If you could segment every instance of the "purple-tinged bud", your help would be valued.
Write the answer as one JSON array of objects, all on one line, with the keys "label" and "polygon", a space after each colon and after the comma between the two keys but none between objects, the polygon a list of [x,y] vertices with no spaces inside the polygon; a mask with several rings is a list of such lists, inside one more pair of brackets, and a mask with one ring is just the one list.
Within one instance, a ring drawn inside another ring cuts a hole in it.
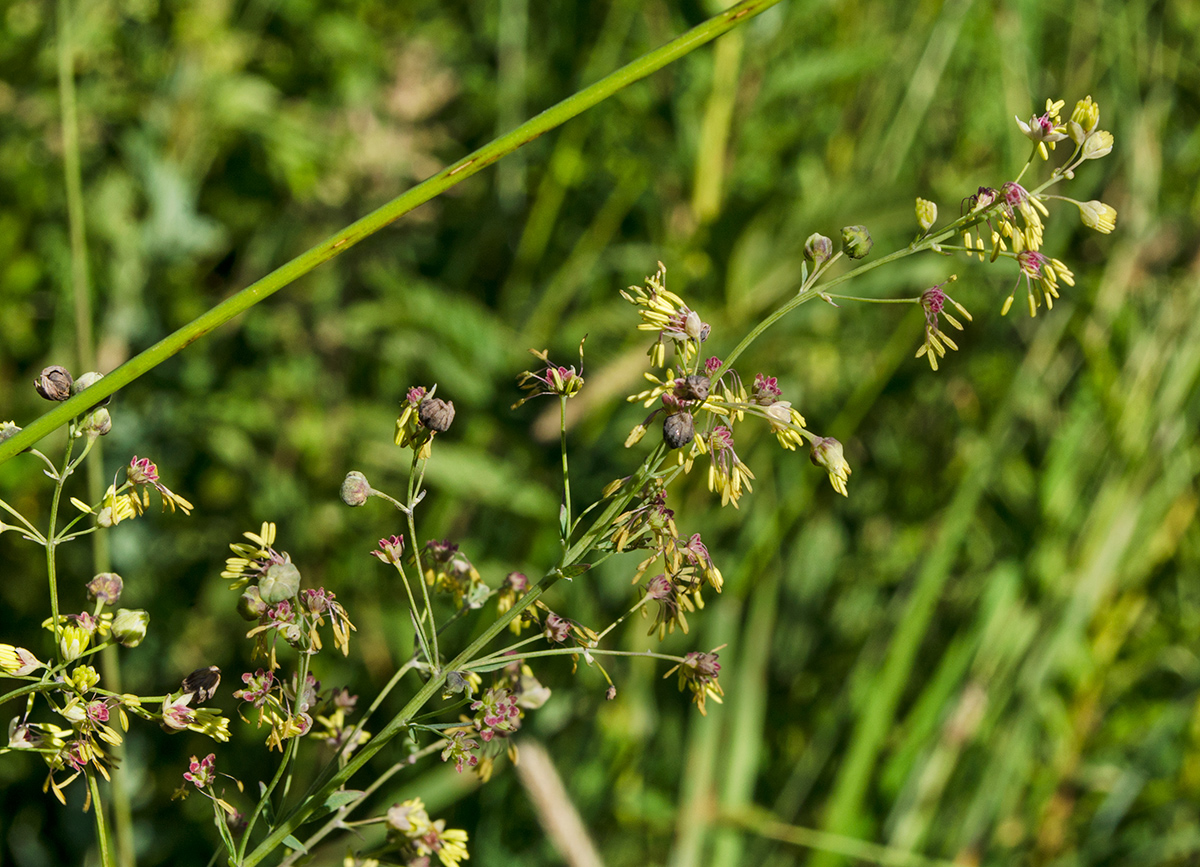
[{"label": "purple-tinged bud", "polygon": [[842,228],[843,251],[852,259],[862,259],[868,255],[873,245],[873,241],[867,228],[861,225],[855,225]]},{"label": "purple-tinged bud", "polygon": [[118,600],[123,589],[123,580],[116,572],[104,572],[96,575],[86,586],[89,600],[98,601],[105,605],[114,604]]},{"label": "purple-tinged bud", "polygon": [[141,643],[147,632],[150,616],[146,610],[136,609],[119,609],[113,619],[111,629],[113,636],[122,646],[132,648]]},{"label": "purple-tinged bud", "polygon": [[365,475],[356,471],[352,471],[345,477],[340,490],[340,495],[343,502],[352,507],[360,506],[366,503],[372,493],[372,489]]},{"label": "purple-tinged bud", "polygon": [[561,616],[551,612],[547,616],[543,632],[546,638],[551,642],[560,644],[565,642],[569,636],[570,632],[570,622]]},{"label": "purple-tinged bud", "polygon": [[429,429],[439,433],[447,431],[453,422],[455,415],[454,403],[445,401],[439,398],[431,398],[423,401],[418,410],[418,416],[422,425]]},{"label": "purple-tinged bud", "polygon": [[38,394],[46,400],[55,401],[65,401],[70,397],[73,379],[70,373],[63,367],[55,365],[44,368],[35,384],[35,388]]},{"label": "purple-tinged bud", "polygon": [[610,685],[606,691],[606,699],[610,701],[614,700],[616,698],[617,692],[615,685]]},{"label": "purple-tinged bud", "polygon": [[382,561],[395,565],[399,563],[404,547],[404,541],[403,537],[393,535],[393,536],[379,540],[379,549],[369,552]]},{"label": "purple-tinged bud", "polygon": [[821,265],[828,261],[833,256],[833,248],[831,239],[818,233],[813,233],[806,241],[804,248],[804,256],[806,260],[816,265]]},{"label": "purple-tinged bud", "polygon": [[112,430],[112,419],[108,409],[102,406],[86,414],[83,420],[77,429],[76,436],[85,436],[93,439],[97,437],[106,435]]}]

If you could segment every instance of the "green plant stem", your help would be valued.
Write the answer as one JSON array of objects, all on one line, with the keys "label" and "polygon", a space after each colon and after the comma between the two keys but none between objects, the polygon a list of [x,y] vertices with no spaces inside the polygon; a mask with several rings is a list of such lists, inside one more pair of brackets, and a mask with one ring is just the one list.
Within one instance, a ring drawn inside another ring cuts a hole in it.
[{"label": "green plant stem", "polygon": [[[773,324],[803,303],[828,295],[827,289],[834,287],[886,264],[933,248],[942,242],[986,220],[994,212],[994,207],[961,217],[935,234],[926,236],[905,247],[873,261],[859,266],[826,282],[818,292],[813,284],[783,304],[752,329],[725,359],[721,367],[711,376],[714,381],[718,380],[753,342]],[[895,299],[892,303],[908,303],[908,299]]]},{"label": "green plant stem", "polygon": [[114,867],[113,855],[110,844],[109,836],[99,789],[95,772],[89,768],[85,774],[92,802],[92,807],[96,818],[97,832],[97,841],[99,849],[100,862],[103,867]]},{"label": "green plant stem", "polygon": [[[255,824],[269,801],[275,789],[286,773],[290,784],[291,769],[299,746],[300,738],[292,736],[289,740],[276,773],[263,792],[248,820],[236,853],[230,852],[231,856],[235,856],[235,863],[241,863]],[[293,710],[293,714],[297,713],[301,697],[304,691],[308,668],[308,655],[301,654]]]},{"label": "green plant stem", "polygon": [[[521,660],[559,656],[577,656],[585,653],[595,656],[626,657],[641,657],[666,660],[677,663],[681,663],[685,661],[683,657],[649,651],[625,651],[588,648],[576,646],[536,651],[520,655]],[[465,665],[464,670],[473,670],[478,663]],[[495,665],[493,661],[485,665]]]},{"label": "green plant stem", "polygon": [[69,399],[29,424],[20,433],[0,443],[0,464],[68,421],[136,379],[203,336],[389,224],[410,211],[552,129],[578,115],[627,86],[646,77],[776,4],[780,0],[744,0],[660,47],[640,57],[525,122],[511,132],[496,139],[372,212],[214,307],[117,368],[86,391]]},{"label": "green plant stem", "polygon": [[573,531],[573,523],[569,474],[566,425],[566,395],[560,395],[560,440],[563,482],[563,514],[561,518],[561,541],[564,551],[568,545]]},{"label": "green plant stem", "polygon": [[49,594],[51,606],[52,628],[54,639],[56,658],[61,662],[62,651],[60,637],[62,626],[59,620],[59,604],[57,590],[56,559],[56,548],[59,541],[56,537],[55,531],[62,492],[70,471],[70,460],[75,438],[68,436],[63,465],[64,469],[56,475],[45,542]]}]

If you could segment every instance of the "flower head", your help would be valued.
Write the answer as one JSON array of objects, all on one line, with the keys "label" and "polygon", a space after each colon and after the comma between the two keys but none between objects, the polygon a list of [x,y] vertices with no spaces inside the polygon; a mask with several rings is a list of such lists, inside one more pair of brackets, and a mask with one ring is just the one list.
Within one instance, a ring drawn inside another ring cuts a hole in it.
[{"label": "flower head", "polygon": [[945,348],[958,349],[954,341],[939,328],[939,315],[959,331],[963,330],[962,324],[952,315],[945,310],[946,301],[952,304],[969,322],[972,318],[969,312],[960,304],[943,291],[942,287],[957,278],[953,276],[948,280],[928,289],[920,296],[920,303],[925,315],[925,341],[916,353],[916,357],[927,356],[932,370],[937,371],[937,358],[945,355]]},{"label": "flower head", "polygon": [[689,368],[699,352],[700,345],[708,339],[711,327],[677,295],[665,288],[666,267],[659,261],[657,273],[646,278],[644,287],[631,286],[621,292],[622,297],[637,307],[642,322],[637,329],[659,333],[648,354],[654,367],[664,367],[666,360],[666,343],[670,342],[682,366]]},{"label": "flower head", "polygon": [[1040,116],[1032,116],[1028,124],[1016,118],[1019,128],[1024,135],[1034,142],[1043,160],[1047,160],[1049,156],[1049,149],[1053,149],[1056,142],[1064,140],[1068,137],[1063,126],[1060,121],[1059,112],[1065,104],[1064,100],[1052,101],[1048,99],[1046,103],[1046,112]]},{"label": "flower head", "polygon": [[847,481],[852,471],[844,456],[843,445],[833,437],[818,437],[813,442],[810,454],[810,461],[814,464],[827,470],[832,487],[843,496],[848,496]]},{"label": "flower head", "polygon": [[581,341],[579,349],[580,364],[578,372],[573,365],[569,367],[557,365],[549,361],[548,354],[549,350],[530,350],[545,366],[535,370],[524,371],[518,378],[518,385],[528,393],[511,406],[514,410],[529,400],[542,395],[554,395],[564,398],[572,398],[582,390],[584,383],[582,374],[584,341]]},{"label": "flower head", "polygon": [[1010,308],[1017,288],[1023,276],[1027,286],[1029,308],[1031,317],[1036,316],[1038,307],[1044,303],[1048,310],[1052,309],[1054,300],[1060,297],[1057,290],[1059,280],[1068,285],[1074,285],[1074,275],[1064,263],[1035,251],[1023,251],[1016,255],[1020,273],[1012,291],[1006,300],[1002,309],[1002,315],[1006,314]]},{"label": "flower head", "polygon": [[188,771],[183,774],[184,780],[191,783],[198,789],[202,789],[211,785],[216,778],[215,765],[215,754],[209,754],[203,760],[199,760],[193,755],[190,759]]},{"label": "flower head", "polygon": [[171,491],[160,481],[157,466],[147,458],[138,458],[135,454],[126,470],[126,477],[128,482],[136,486],[149,486],[155,488],[161,496],[164,510],[168,508],[173,512],[178,508],[188,515],[193,507],[189,501]]},{"label": "flower head", "polygon": [[714,651],[709,653],[691,652],[686,655],[683,662],[666,672],[665,678],[678,671],[680,690],[689,689],[693,694],[693,699],[702,715],[706,714],[705,702],[709,698],[722,704],[723,691],[718,682],[719,669],[718,654]]},{"label": "flower head", "polygon": [[1117,213],[1116,209],[1098,200],[1092,200],[1087,202],[1075,202],[1080,211],[1081,220],[1084,225],[1103,234],[1109,234],[1115,229]]}]

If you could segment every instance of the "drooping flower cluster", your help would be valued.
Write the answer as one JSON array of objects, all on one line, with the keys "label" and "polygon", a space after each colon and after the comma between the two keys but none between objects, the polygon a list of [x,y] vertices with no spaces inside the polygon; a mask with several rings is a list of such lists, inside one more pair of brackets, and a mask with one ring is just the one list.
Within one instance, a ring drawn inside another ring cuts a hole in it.
[{"label": "drooping flower cluster", "polygon": [[462,861],[470,859],[467,847],[468,836],[466,831],[458,829],[446,829],[444,820],[431,820],[421,799],[415,798],[393,805],[386,815],[388,848],[396,859],[393,863],[430,866],[434,855],[443,867],[456,867]]},{"label": "drooping flower cluster", "polygon": [[946,347],[957,351],[958,345],[939,327],[939,316],[943,318],[959,331],[963,330],[962,324],[951,314],[945,311],[946,302],[951,304],[970,322],[972,318],[971,314],[960,304],[943,291],[942,287],[956,279],[953,275],[946,281],[924,291],[919,301],[925,314],[925,341],[916,353],[916,357],[927,356],[931,367],[935,372],[938,368],[937,358],[944,356]]},{"label": "drooping flower cluster", "polygon": [[543,366],[535,370],[526,370],[518,376],[518,385],[526,391],[526,395],[512,405],[512,409],[518,408],[528,401],[543,395],[553,395],[565,399],[575,397],[584,387],[584,379],[582,375],[584,341],[580,341],[579,350],[579,370],[573,365],[569,367],[554,364],[548,357],[548,350],[530,350],[530,353],[542,362]]},{"label": "drooping flower cluster", "polygon": [[156,464],[146,458],[139,458],[135,455],[126,468],[126,481],[118,487],[115,483],[108,487],[99,504],[94,507],[75,498],[71,499],[72,504],[82,512],[95,515],[98,524],[102,527],[111,527],[124,520],[141,516],[150,505],[149,488],[154,488],[161,496],[163,510],[181,511],[189,515],[193,507],[192,503],[169,489],[161,482]]},{"label": "drooping flower cluster", "polygon": [[[1062,100],[1047,100],[1044,113],[1025,122],[1017,118],[1018,127],[1034,144],[1034,150],[1021,175],[1030,167],[1036,155],[1047,161],[1056,145],[1069,140],[1075,147],[1069,158],[1053,171],[1049,179],[1034,190],[1021,186],[1020,177],[997,188],[982,187],[965,202],[968,215],[982,215],[991,238],[986,238],[982,230],[964,232],[964,250],[982,260],[989,249],[992,261],[1001,256],[1015,260],[1019,276],[1001,308],[1007,314],[1024,277],[1030,315],[1035,317],[1040,307],[1052,308],[1060,284],[1074,285],[1073,274],[1066,264],[1041,252],[1044,227],[1042,218],[1049,215],[1048,200],[1067,201],[1077,207],[1084,225],[1104,234],[1112,233],[1116,224],[1116,209],[1098,200],[1084,202],[1043,192],[1052,185],[1073,178],[1076,170],[1086,161],[1103,157],[1111,152],[1114,140],[1110,132],[1099,129],[1099,107],[1089,96],[1077,103],[1069,119],[1064,121],[1060,113],[1065,104]],[[922,200],[918,200],[918,220],[920,216]]]},{"label": "drooping flower cluster", "polygon": [[700,348],[710,335],[711,327],[676,294],[666,289],[666,267],[659,261],[657,273],[645,279],[644,286],[631,286],[621,292],[622,296],[637,307],[642,323],[638,326],[639,330],[657,332],[657,336],[648,353],[653,367],[664,367],[668,343],[673,348],[683,367],[691,367],[700,352]]},{"label": "drooping flower cluster", "polygon": [[691,690],[694,703],[702,715],[706,715],[706,701],[710,698],[718,704],[722,703],[723,691],[718,681],[719,666],[717,651],[707,653],[699,652],[689,652],[682,662],[665,673],[664,678],[670,677],[673,673],[678,672],[680,690]]}]

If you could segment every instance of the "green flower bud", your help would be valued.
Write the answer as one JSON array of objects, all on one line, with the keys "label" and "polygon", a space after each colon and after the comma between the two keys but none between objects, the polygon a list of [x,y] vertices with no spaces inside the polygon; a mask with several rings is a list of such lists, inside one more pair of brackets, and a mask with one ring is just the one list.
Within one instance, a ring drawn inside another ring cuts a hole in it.
[{"label": "green flower bud", "polygon": [[72,683],[78,691],[82,692],[90,689],[96,685],[100,680],[100,675],[91,665],[80,665],[73,670],[70,678]]},{"label": "green flower bud", "polygon": [[[103,378],[103,374],[94,371],[83,374],[75,380],[71,388],[71,395],[80,393]],[[104,398],[95,405],[98,407],[107,406],[111,399],[111,395]]]},{"label": "green flower bud", "polygon": [[140,609],[119,609],[114,617],[111,627],[113,636],[122,646],[132,648],[140,644],[146,634],[150,618],[148,611]]},{"label": "green flower bud", "polygon": [[295,597],[299,589],[301,576],[297,567],[289,561],[272,564],[260,580],[258,586],[262,601],[270,605]]},{"label": "green flower bud", "polygon": [[867,228],[861,225],[855,225],[842,228],[843,250],[851,259],[862,259],[868,255],[873,245],[873,241]]},{"label": "green flower bud", "polygon": [[64,626],[60,634],[60,648],[61,654],[65,661],[73,661],[81,656],[91,642],[91,632],[75,623]]},{"label": "green flower bud", "polygon": [[926,232],[933,226],[937,219],[938,211],[936,203],[918,197],[916,200],[916,215],[918,223],[922,231]]},{"label": "green flower bud", "polygon": [[109,409],[100,407],[85,415],[83,420],[76,430],[76,436],[87,436],[91,438],[107,435],[112,430],[112,421]]},{"label": "green flower bud", "polygon": [[262,599],[259,588],[255,586],[250,586],[243,593],[239,599],[237,606],[237,612],[245,621],[257,621],[266,610],[268,606]]}]

